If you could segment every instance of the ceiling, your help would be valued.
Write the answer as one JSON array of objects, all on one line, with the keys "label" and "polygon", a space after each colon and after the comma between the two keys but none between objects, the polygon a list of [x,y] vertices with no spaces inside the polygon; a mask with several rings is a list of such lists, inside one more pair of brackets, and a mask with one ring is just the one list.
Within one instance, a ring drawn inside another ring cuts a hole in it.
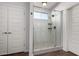
[{"label": "ceiling", "polygon": [[54,7],[58,2],[47,2],[47,6],[44,7],[42,4],[42,2],[34,2],[34,6],[38,7],[45,8],[49,9]]}]

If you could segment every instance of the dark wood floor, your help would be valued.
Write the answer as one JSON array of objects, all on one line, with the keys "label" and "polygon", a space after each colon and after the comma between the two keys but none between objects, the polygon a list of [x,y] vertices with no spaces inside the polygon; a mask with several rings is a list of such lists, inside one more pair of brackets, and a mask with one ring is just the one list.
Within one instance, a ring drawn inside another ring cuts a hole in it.
[{"label": "dark wood floor", "polygon": [[55,51],[42,54],[36,56],[77,56],[77,55],[71,52],[66,52],[62,50],[58,50],[60,51]]},{"label": "dark wood floor", "polygon": [[[42,54],[38,55],[35,56],[76,56],[78,55],[71,53],[73,52],[66,52],[62,50],[58,50],[60,51],[55,51]],[[2,56],[28,56],[29,54],[30,53],[21,52],[19,53],[17,53],[5,55]]]},{"label": "dark wood floor", "polygon": [[1,56],[29,56],[29,53],[27,52],[18,52],[20,53],[16,53],[4,55]]}]

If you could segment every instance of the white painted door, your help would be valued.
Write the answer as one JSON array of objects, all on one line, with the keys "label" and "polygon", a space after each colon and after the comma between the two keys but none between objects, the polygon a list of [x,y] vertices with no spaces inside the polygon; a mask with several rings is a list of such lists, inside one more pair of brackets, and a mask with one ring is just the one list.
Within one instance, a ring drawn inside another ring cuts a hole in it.
[{"label": "white painted door", "polygon": [[13,7],[8,7],[8,34],[9,32],[8,37],[8,53],[24,52],[22,51],[24,51],[25,37],[25,30],[24,32],[25,26],[24,28],[25,24],[24,26],[25,20],[24,9],[23,8]]},{"label": "white painted door", "polygon": [[7,33],[6,35],[7,29],[7,8],[2,6],[0,6],[0,55],[8,53],[7,52]]}]

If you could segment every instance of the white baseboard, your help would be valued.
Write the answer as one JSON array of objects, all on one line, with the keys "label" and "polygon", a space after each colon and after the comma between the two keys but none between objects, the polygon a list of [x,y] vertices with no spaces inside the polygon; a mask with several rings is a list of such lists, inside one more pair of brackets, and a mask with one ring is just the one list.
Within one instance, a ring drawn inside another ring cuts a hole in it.
[{"label": "white baseboard", "polygon": [[69,51],[79,56],[79,52],[78,51],[68,50],[64,50],[63,48],[63,51],[68,52]]},{"label": "white baseboard", "polygon": [[62,49],[63,51],[68,52],[69,50]]},{"label": "white baseboard", "polygon": [[79,52],[77,51],[69,51],[71,52],[79,56]]},{"label": "white baseboard", "polygon": [[52,47],[43,49],[39,50],[35,50],[34,52],[34,55],[41,54],[53,51],[62,50],[62,47]]}]

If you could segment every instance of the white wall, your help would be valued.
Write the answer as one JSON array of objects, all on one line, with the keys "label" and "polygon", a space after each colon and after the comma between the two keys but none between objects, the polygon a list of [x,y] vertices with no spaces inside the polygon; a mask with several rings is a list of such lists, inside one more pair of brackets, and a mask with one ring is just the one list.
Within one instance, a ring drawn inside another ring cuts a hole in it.
[{"label": "white wall", "polygon": [[26,51],[29,51],[29,32],[30,20],[30,3],[28,3],[30,2],[26,3]]},{"label": "white wall", "polygon": [[68,51],[68,29],[67,24],[68,26],[67,17],[67,10],[64,10],[63,13],[63,49],[64,51]]},{"label": "white wall", "polygon": [[57,6],[56,6],[55,10],[59,10],[59,11],[68,9],[69,8],[79,3],[77,2],[62,2]]},{"label": "white wall", "polygon": [[71,36],[69,40],[69,51],[70,51],[78,55],[79,55],[79,5],[74,6],[73,8],[69,9],[69,17],[70,19],[68,20],[71,20],[71,25],[70,23],[71,27],[71,35],[69,36]]},{"label": "white wall", "polygon": [[70,39],[70,25],[69,27],[70,23],[69,24],[70,21],[68,17],[68,10],[66,10],[76,5],[77,4],[79,3],[77,2],[63,2],[59,4],[55,9],[55,10],[62,11],[63,11],[63,49],[64,51],[68,51],[68,46],[69,48],[68,44],[68,40]]},{"label": "white wall", "polygon": [[33,7],[33,3],[30,3],[30,10],[29,14],[30,18],[29,21],[30,19],[29,26],[29,56],[33,56],[33,14],[34,8]]}]

